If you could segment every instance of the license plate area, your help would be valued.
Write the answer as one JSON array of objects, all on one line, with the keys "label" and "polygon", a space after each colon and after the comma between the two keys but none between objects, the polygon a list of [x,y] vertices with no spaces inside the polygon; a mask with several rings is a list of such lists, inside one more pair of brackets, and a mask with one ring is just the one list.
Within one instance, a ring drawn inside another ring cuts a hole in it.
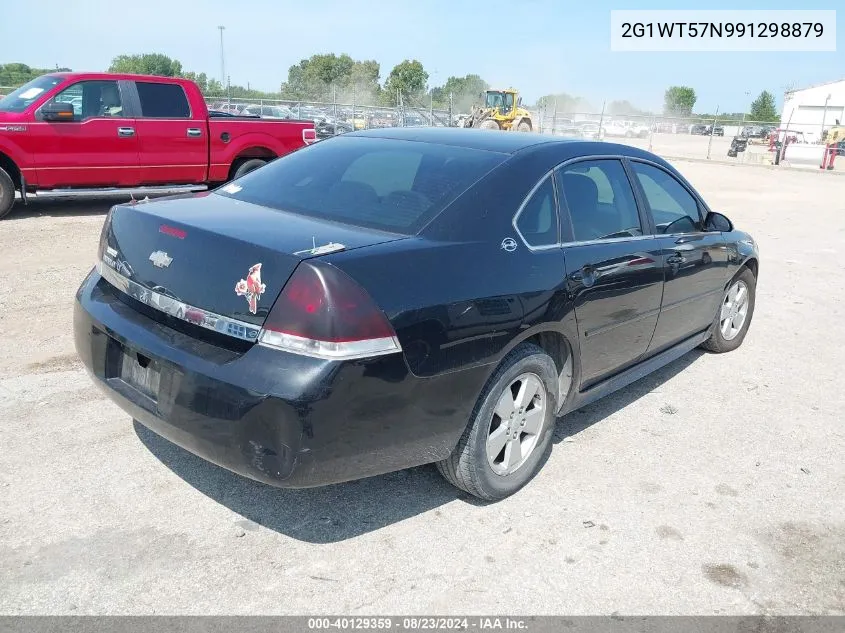
[{"label": "license plate area", "polygon": [[124,382],[152,400],[157,401],[159,392],[161,373],[157,363],[151,359],[137,352],[124,348],[122,354],[120,372],[118,377]]},{"label": "license plate area", "polygon": [[110,339],[107,357],[106,375],[107,381],[120,391],[124,392],[128,390],[142,396],[146,406],[155,405],[158,400],[161,383],[161,368],[159,363],[143,354],[123,345],[114,339]]}]

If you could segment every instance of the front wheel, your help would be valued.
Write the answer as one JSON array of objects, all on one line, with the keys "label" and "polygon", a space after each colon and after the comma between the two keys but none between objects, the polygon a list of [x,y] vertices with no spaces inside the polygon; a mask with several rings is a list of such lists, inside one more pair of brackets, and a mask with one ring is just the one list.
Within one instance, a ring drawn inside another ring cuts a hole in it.
[{"label": "front wheel", "polygon": [[13,180],[6,171],[0,168],[0,219],[6,216],[11,211],[15,201],[15,189]]},{"label": "front wheel", "polygon": [[501,129],[499,124],[496,120],[492,119],[485,119],[478,127],[481,129],[497,130]]},{"label": "front wheel", "polygon": [[527,121],[524,120],[519,123],[517,127],[517,131],[524,132],[528,132],[532,131],[532,127],[531,126]]},{"label": "front wheel", "polygon": [[714,320],[711,336],[700,347],[715,353],[722,353],[735,350],[741,345],[746,335],[751,322],[755,306],[756,292],[756,278],[749,268],[743,268],[742,272],[731,281],[726,290]]},{"label": "front wheel", "polygon": [[555,387],[557,380],[555,365],[551,357],[535,345],[524,343],[515,348],[504,360],[479,398],[467,427],[451,456],[437,464],[438,470],[453,485],[483,500],[498,500],[514,494],[532,479],[540,469],[550,450],[554,431],[556,406]]}]

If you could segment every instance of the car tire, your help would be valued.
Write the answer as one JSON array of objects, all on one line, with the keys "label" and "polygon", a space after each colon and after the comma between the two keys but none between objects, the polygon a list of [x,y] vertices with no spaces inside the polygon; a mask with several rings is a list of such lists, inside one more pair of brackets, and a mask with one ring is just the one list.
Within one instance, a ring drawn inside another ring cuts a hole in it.
[{"label": "car tire", "polygon": [[248,159],[238,165],[233,175],[232,179],[236,179],[248,173],[265,165],[267,161],[263,159]]},{"label": "car tire", "polygon": [[[714,319],[711,335],[701,346],[705,350],[715,353],[723,353],[735,350],[742,344],[749,328],[754,312],[756,297],[756,278],[750,269],[744,267],[727,286]],[[737,324],[737,319],[741,314],[741,323]],[[745,294],[740,299],[739,294],[744,290]]]},{"label": "car tire", "polygon": [[[491,501],[503,499],[517,492],[533,478],[545,462],[551,449],[555,423],[557,373],[553,359],[535,344],[522,343],[507,355],[489,381],[474,408],[468,425],[451,456],[435,464],[445,479],[458,488],[482,500]],[[528,403],[518,401],[531,391],[533,395]],[[511,412],[508,417],[503,416],[505,411]],[[525,430],[530,429],[537,431],[532,434]]]},{"label": "car tire", "polygon": [[0,168],[0,220],[11,212],[15,202],[15,188],[13,180],[6,171]]}]

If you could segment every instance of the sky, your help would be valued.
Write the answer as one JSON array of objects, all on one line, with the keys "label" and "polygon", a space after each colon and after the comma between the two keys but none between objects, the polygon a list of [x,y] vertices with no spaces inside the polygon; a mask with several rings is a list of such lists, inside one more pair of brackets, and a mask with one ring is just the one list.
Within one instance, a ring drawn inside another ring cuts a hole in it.
[{"label": "sky", "polygon": [[[688,0],[658,2],[537,0],[470,2],[466,0],[420,0],[401,2],[373,2],[285,0],[148,0],[130,5],[100,0],[82,0],[69,12],[66,0],[39,0],[38,10],[16,11],[13,19],[0,21],[0,63],[21,62],[36,67],[64,66],[77,70],[105,70],[115,55],[158,51],[181,61],[184,69],[220,77],[220,25],[224,25],[225,68],[233,83],[265,90],[277,90],[291,66],[316,53],[346,53],[356,59],[377,59],[384,80],[393,66],[407,58],[419,60],[430,74],[429,84],[441,85],[449,75],[479,74],[495,87],[517,87],[528,104],[545,94],[564,92],[600,103],[624,98],[640,108],[660,110],[665,89],[671,85],[692,85],[698,96],[696,112],[740,112],[764,89],[774,93],[780,105],[784,88],[791,84],[801,87],[845,78],[845,6],[838,0],[809,3],[777,0],[692,3]],[[654,53],[610,52],[610,9],[672,9],[840,9],[837,15],[837,52],[773,53]]]}]

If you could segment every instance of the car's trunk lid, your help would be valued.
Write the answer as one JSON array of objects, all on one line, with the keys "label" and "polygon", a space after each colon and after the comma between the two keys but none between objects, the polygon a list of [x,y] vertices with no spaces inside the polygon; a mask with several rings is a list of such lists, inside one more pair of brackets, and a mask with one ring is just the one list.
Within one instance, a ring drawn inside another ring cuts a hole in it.
[{"label": "car's trunk lid", "polygon": [[[132,297],[176,317],[208,327],[213,317],[202,323],[203,311],[235,321],[260,327],[277,297],[299,262],[326,252],[353,249],[400,239],[406,236],[320,220],[276,210],[214,194],[204,193],[114,207],[100,245],[105,278],[123,290],[132,286]],[[218,331],[227,334],[225,320],[220,320]]]}]

